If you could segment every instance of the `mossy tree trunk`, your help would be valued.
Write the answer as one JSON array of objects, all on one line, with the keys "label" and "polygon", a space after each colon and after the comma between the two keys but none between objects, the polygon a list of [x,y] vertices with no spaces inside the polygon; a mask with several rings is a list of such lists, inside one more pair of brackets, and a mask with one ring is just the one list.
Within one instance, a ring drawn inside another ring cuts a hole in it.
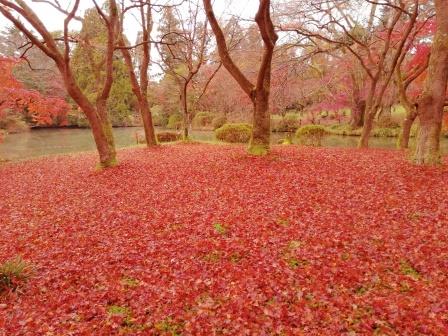
[{"label": "mossy tree trunk", "polygon": [[440,139],[442,126],[443,116],[448,77],[448,1],[444,0],[435,0],[436,14],[436,31],[433,42],[429,64],[428,73],[422,94],[417,103],[417,112],[420,124],[414,158],[415,164],[426,165],[432,165],[441,163],[440,146]]},{"label": "mossy tree trunk", "polygon": [[249,146],[249,152],[258,155],[266,154],[264,153],[269,150],[270,140],[270,126],[269,103],[269,93],[265,92],[257,92],[256,96],[253,102],[254,107],[253,122],[253,128],[251,140]]}]

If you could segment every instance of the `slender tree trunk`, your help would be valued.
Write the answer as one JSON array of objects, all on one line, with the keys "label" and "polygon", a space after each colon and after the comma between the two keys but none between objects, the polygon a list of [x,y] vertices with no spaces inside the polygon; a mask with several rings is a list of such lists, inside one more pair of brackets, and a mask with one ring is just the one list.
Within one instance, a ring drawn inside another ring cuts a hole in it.
[{"label": "slender tree trunk", "polygon": [[416,164],[429,165],[439,164],[441,162],[440,145],[440,139],[442,126],[443,114],[448,77],[448,1],[444,0],[435,0],[436,14],[436,31],[433,42],[429,64],[428,73],[425,83],[423,92],[418,102],[417,109],[420,125],[414,159]]},{"label": "slender tree trunk", "polygon": [[352,92],[352,107],[350,125],[351,129],[356,129],[362,127],[364,123],[364,117],[366,105],[366,101],[362,99],[360,91],[360,86],[358,77],[356,71],[351,71],[350,75],[352,82],[353,89]]},{"label": "slender tree trunk", "polygon": [[184,140],[188,140],[189,138],[189,119],[190,121],[188,110],[187,93],[187,89],[188,83],[183,83],[181,84],[180,97],[180,107],[183,117],[183,136]]},{"label": "slender tree trunk", "polygon": [[259,154],[263,154],[264,152],[269,150],[270,142],[270,127],[269,104],[269,97],[268,93],[264,90],[261,92],[257,92],[254,100],[253,129],[252,137],[250,142],[249,149],[249,153]]},{"label": "slender tree trunk", "polygon": [[[137,79],[134,69],[134,65],[129,50],[125,48],[125,43],[123,37],[124,36],[120,36],[119,43],[122,48],[122,54],[126,64],[132,87],[132,90],[137,99],[139,111],[141,116],[145,134],[145,138],[147,146],[149,147],[157,145],[157,142],[153,124],[152,116],[147,95],[147,92],[143,92],[148,88],[144,84],[140,85]],[[146,59],[142,61],[148,62]]]},{"label": "slender tree trunk", "polygon": [[358,145],[359,148],[368,148],[370,135],[372,130],[375,117],[378,110],[378,105],[376,104],[375,95],[379,76],[371,80],[370,90],[367,98],[365,111],[364,116],[364,123],[359,144]]},{"label": "slender tree trunk", "polygon": [[398,143],[398,147],[401,149],[405,149],[409,148],[409,143],[412,126],[417,116],[417,111],[415,107],[410,104],[406,104],[402,102],[401,103],[404,108],[405,108],[406,112],[405,118],[403,121],[402,127],[402,131],[399,137]]}]

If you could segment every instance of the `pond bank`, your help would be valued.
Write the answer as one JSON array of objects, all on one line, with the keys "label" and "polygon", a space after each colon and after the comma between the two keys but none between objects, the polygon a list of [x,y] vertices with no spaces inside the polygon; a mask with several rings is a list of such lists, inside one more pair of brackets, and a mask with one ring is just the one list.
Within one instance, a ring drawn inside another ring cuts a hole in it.
[{"label": "pond bank", "polygon": [[[16,134],[10,134],[4,138],[4,142],[0,144],[0,157],[4,159],[15,161],[36,157],[57,154],[75,153],[95,150],[95,146],[90,129],[73,128],[61,129],[50,128],[46,129],[32,130],[28,132]],[[122,148],[136,145],[135,132],[143,132],[142,128],[138,127],[127,127],[123,128],[114,128],[114,132],[117,148]],[[358,142],[358,137],[331,135],[325,138],[323,142],[323,146],[328,147],[347,147],[352,148],[357,146]],[[378,137],[372,137],[370,143],[372,148],[379,148],[396,149],[396,138]],[[190,132],[192,139],[198,141],[214,142],[216,141],[213,131],[195,131]],[[285,138],[286,133],[272,133],[272,144],[277,144],[280,139]],[[448,154],[448,138],[442,138],[442,153]],[[158,132],[164,129],[157,129]]]}]

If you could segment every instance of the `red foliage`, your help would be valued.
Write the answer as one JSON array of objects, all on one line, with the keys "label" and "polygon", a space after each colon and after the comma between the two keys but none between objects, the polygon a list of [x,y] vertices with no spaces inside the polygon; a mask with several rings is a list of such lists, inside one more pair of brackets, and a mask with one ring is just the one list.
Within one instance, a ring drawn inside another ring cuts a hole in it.
[{"label": "red foliage", "polygon": [[[0,262],[19,254],[35,266],[35,274],[20,290],[0,299],[0,329],[7,335],[75,334],[80,335],[115,335],[127,330],[132,334],[159,335],[175,324],[184,335],[338,335],[352,334],[448,335],[448,217],[447,188],[448,168],[425,168],[413,166],[395,151],[277,147],[266,159],[248,156],[242,147],[198,145],[178,145],[148,150],[136,149],[120,151],[121,166],[102,172],[93,172],[96,157],[92,154],[48,158],[6,165],[0,168]],[[111,317],[106,309],[111,305],[127,307],[131,313],[126,320],[121,313]],[[133,284],[127,286],[124,277],[135,279]]]},{"label": "red foliage", "polygon": [[33,123],[39,126],[63,126],[67,125],[67,114],[70,108],[66,101],[57,97],[45,97],[36,91],[27,89],[13,76],[13,69],[18,61],[10,58],[0,57],[0,82],[3,84],[0,87],[0,118],[2,118],[6,109],[13,109],[31,119]]}]

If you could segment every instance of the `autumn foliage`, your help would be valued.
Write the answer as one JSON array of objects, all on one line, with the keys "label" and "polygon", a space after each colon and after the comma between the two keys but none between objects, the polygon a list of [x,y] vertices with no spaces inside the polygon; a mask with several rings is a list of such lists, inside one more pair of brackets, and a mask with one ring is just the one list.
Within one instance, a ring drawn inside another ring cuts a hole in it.
[{"label": "autumn foliage", "polygon": [[447,168],[425,168],[413,166],[399,152],[382,150],[356,151],[345,149],[277,147],[265,158],[249,157],[243,147],[181,144],[148,150],[134,149],[119,152],[121,166],[98,172],[91,169],[95,162],[94,154],[55,157],[0,166],[0,227],[0,262],[20,256],[34,266],[34,274],[17,290],[0,297],[0,329],[7,335],[77,334],[82,335],[281,335],[448,335],[448,279],[446,275],[448,248]]},{"label": "autumn foliage", "polygon": [[0,119],[5,117],[7,110],[12,110],[23,117],[30,120],[32,124],[39,126],[63,126],[67,125],[67,114],[70,107],[64,99],[57,97],[46,97],[36,91],[28,89],[14,77],[13,71],[14,67],[19,61],[11,58],[0,57],[0,81],[2,84],[0,87]]}]

